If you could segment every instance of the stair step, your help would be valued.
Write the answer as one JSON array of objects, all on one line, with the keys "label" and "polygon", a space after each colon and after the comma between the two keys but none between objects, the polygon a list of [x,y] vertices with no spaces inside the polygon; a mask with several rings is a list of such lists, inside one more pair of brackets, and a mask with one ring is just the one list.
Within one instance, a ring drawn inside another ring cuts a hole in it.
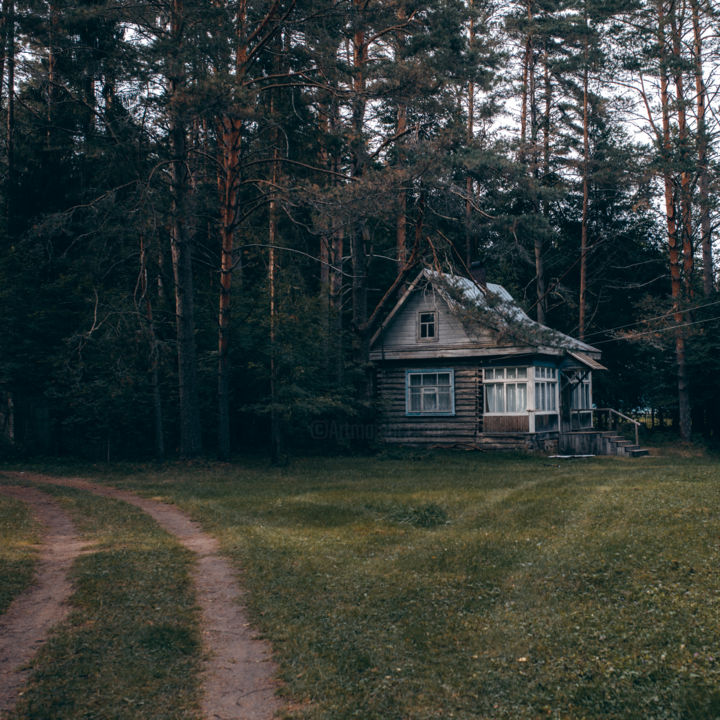
[{"label": "stair step", "polygon": [[[564,447],[561,443],[561,452],[574,454],[593,453],[604,455],[611,455],[623,457],[639,457],[648,455],[649,451],[643,448],[624,437],[612,431],[584,431],[568,433],[582,441],[576,443],[572,442],[567,443]],[[596,440],[592,441],[592,435]]]}]

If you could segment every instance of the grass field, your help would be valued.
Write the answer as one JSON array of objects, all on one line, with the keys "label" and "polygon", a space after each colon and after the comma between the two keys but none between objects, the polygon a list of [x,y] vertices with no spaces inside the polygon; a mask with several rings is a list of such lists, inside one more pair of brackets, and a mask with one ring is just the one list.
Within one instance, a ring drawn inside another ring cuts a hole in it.
[{"label": "grass field", "polygon": [[[276,470],[259,461],[98,470],[93,477],[178,503],[217,536],[244,576],[252,617],[276,648],[292,717],[310,720],[405,720],[503,718],[719,718],[720,708],[720,463],[713,457],[656,456],[632,460],[609,458],[573,461],[473,453],[428,453],[407,451],[377,458],[305,459]],[[89,566],[78,577],[101,588],[104,579]],[[111,717],[76,714],[62,717]]]}]

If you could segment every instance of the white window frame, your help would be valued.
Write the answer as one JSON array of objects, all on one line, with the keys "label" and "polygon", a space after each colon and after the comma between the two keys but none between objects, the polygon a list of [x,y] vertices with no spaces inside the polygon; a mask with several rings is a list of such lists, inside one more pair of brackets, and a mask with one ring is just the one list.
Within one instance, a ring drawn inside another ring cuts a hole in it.
[{"label": "white window frame", "polygon": [[533,370],[534,400],[534,409],[537,414],[557,414],[559,411],[559,373],[557,368],[543,365],[534,365]]},{"label": "white window frame", "polygon": [[[437,342],[439,333],[438,313],[437,310],[419,310],[417,316],[417,341],[423,343]],[[423,328],[432,326],[433,336],[423,336]],[[423,321],[423,315],[432,315],[432,321]]]},{"label": "white window frame", "polygon": [[[484,391],[484,414],[490,416],[523,416],[528,415],[530,409],[529,402],[529,388],[531,384],[530,370],[529,366],[514,366],[512,367],[490,367],[484,369],[483,385]],[[523,408],[509,411],[507,409],[511,397],[516,397],[519,386],[524,386],[524,399]],[[502,399],[502,410],[499,410],[490,397],[501,388],[500,392]],[[496,406],[494,410],[489,409],[491,403]]]},{"label": "white window frame", "polygon": [[[426,369],[410,369],[406,370],[405,386],[406,390],[406,416],[416,417],[455,416],[455,391],[454,370],[445,368],[428,368]],[[449,394],[449,409],[445,410],[439,409],[441,395]],[[438,375],[448,375],[448,384],[438,382]],[[420,397],[420,406],[413,409],[413,397]],[[435,376],[435,382],[431,383],[431,376]],[[424,407],[427,401],[428,408]]]},{"label": "white window frame", "polygon": [[592,387],[592,381],[590,372],[581,382],[573,386],[571,396],[571,410],[589,411],[593,408]]}]

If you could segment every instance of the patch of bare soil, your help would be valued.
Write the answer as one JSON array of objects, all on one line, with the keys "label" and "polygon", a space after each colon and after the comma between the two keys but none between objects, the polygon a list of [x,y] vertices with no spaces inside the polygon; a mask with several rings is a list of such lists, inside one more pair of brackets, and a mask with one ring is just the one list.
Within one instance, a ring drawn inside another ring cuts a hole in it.
[{"label": "patch of bare soil", "polygon": [[197,559],[193,574],[193,579],[197,600],[201,610],[201,628],[206,658],[202,679],[204,691],[202,709],[205,720],[270,720],[281,708],[276,692],[279,686],[269,644],[258,637],[251,628],[241,602],[242,594],[231,565],[220,553],[218,541],[201,530],[200,526],[174,506],[158,501],[141,497],[129,492],[98,485],[82,479],[69,479],[23,474],[24,479],[40,483],[50,483],[73,487],[129,503],[145,511],[162,527],[177,538],[181,544],[193,552]]},{"label": "patch of bare soil", "polygon": [[26,503],[33,515],[44,528],[34,584],[13,601],[7,611],[0,619],[0,717],[14,708],[30,673],[29,663],[48,635],[52,627],[65,618],[69,610],[67,602],[72,590],[68,574],[74,560],[84,548],[84,543],[77,535],[73,524],[69,517],[53,499],[33,488],[16,486],[0,486],[0,492]]}]

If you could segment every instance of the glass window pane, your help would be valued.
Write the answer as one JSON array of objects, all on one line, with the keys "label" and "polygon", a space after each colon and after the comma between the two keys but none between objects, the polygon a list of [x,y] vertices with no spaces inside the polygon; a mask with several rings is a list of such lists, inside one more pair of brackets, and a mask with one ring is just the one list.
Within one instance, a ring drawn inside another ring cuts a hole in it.
[{"label": "glass window pane", "polygon": [[527,408],[527,385],[523,383],[517,385],[517,400],[516,398],[517,405],[516,412],[525,412]]},{"label": "glass window pane", "polygon": [[421,399],[420,390],[415,388],[411,388],[410,393],[410,412],[420,412],[422,408],[421,407]]},{"label": "glass window pane", "polygon": [[443,412],[447,412],[451,411],[450,387],[443,387],[438,390],[438,410]]},{"label": "glass window pane", "polygon": [[437,401],[436,392],[435,388],[423,388],[423,411],[431,412],[437,409]]},{"label": "glass window pane", "polygon": [[505,411],[505,406],[504,385],[496,385],[496,412],[500,413]]},{"label": "glass window pane", "polygon": [[518,368],[517,371],[517,377],[520,378],[527,378],[527,368]]},{"label": "glass window pane", "polygon": [[556,396],[557,394],[557,383],[548,383],[548,410],[555,411],[557,410]]},{"label": "glass window pane", "polygon": [[516,378],[516,373],[517,369],[515,368],[507,368],[506,371],[506,376],[508,379],[512,379]]},{"label": "glass window pane", "polygon": [[504,405],[503,386],[498,384],[491,384],[486,386],[485,396],[486,400],[486,412],[492,413],[503,412],[504,410]]},{"label": "glass window pane", "polygon": [[516,390],[517,386],[514,384],[508,384],[506,387],[506,406],[507,412],[517,412],[516,399]]},{"label": "glass window pane", "polygon": [[492,368],[488,368],[484,370],[485,374],[485,378],[488,379],[493,379],[494,377],[494,371]]},{"label": "glass window pane", "polygon": [[450,374],[448,373],[439,373],[437,376],[437,381],[438,385],[450,385]]},{"label": "glass window pane", "polygon": [[433,386],[437,384],[437,375],[433,373],[426,373],[428,374],[423,374],[422,378],[422,382],[423,386]]},{"label": "glass window pane", "polygon": [[418,374],[411,374],[409,377],[409,381],[411,386],[418,386],[421,384],[421,380],[422,376]]}]

